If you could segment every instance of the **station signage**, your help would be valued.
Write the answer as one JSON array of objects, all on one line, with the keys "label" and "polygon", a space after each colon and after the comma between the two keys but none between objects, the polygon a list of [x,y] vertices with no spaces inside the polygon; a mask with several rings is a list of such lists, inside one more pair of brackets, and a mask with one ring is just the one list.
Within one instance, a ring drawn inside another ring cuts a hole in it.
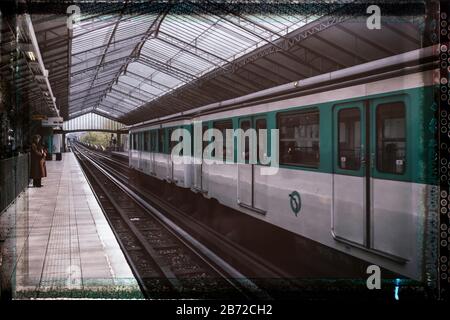
[{"label": "station signage", "polygon": [[42,119],[42,123],[41,121],[42,126],[47,127],[51,127],[62,126],[63,124],[63,118],[61,117],[50,117],[46,119]]},{"label": "station signage", "polygon": [[46,115],[38,114],[35,114],[31,115],[31,120],[43,120],[47,119],[47,116]]}]

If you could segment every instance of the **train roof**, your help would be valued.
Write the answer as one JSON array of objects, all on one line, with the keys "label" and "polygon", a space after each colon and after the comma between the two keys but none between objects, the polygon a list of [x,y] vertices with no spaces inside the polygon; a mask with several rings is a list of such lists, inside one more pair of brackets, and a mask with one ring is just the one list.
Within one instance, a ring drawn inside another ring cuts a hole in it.
[{"label": "train roof", "polygon": [[236,98],[207,105],[187,111],[143,122],[126,127],[131,130],[151,126],[161,126],[166,127],[172,125],[181,125],[188,122],[192,118],[206,113],[217,112],[250,104],[255,104],[262,100],[273,99],[282,99],[309,94],[310,90],[327,90],[331,84],[335,87],[343,87],[359,83],[363,81],[384,79],[428,69],[436,68],[438,55],[438,46],[431,46],[429,47],[415,50],[386,58],[377,60],[340,70],[331,72],[267,89]]}]

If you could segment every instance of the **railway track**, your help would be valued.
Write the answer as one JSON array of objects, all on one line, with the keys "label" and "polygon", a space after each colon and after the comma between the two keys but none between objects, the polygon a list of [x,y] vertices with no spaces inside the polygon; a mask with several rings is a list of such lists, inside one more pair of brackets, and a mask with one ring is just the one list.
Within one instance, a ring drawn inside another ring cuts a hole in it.
[{"label": "railway track", "polygon": [[[105,170],[113,173],[126,185],[129,181],[128,188],[146,203],[150,203],[151,207],[163,212],[175,223],[191,233],[198,240],[206,245],[228,263],[241,272],[243,276],[241,283],[251,283],[251,288],[245,289],[245,297],[251,297],[256,295],[271,299],[299,299],[314,297],[318,299],[324,296],[333,296],[335,283],[333,278],[329,281],[325,278],[298,278],[275,266],[264,257],[257,254],[228,238],[202,221],[179,208],[174,206],[165,199],[147,188],[142,188],[143,184],[134,182],[134,170],[130,169],[126,162],[113,159],[101,152],[95,151],[82,147],[88,153],[97,160],[97,164]],[[359,284],[350,278],[342,278],[339,283],[340,288],[347,296],[351,294],[354,300],[367,298],[365,279]],[[386,283],[382,292],[370,298],[381,299],[386,296],[390,296],[392,284]],[[382,273],[389,274],[384,269]],[[407,294],[414,295],[414,291]],[[311,262],[314,266],[316,261]],[[245,232],[245,228],[240,231]]]},{"label": "railway track", "polygon": [[[258,288],[253,282],[196,240],[176,224],[167,218],[163,213],[149,205],[126,185],[100,165],[98,160],[83,147],[75,146],[74,151],[88,179],[122,249],[144,294],[148,298],[248,298],[270,298],[265,291]],[[118,174],[118,170],[110,170]],[[121,179],[127,178],[122,174]]]},{"label": "railway track", "polygon": [[[188,229],[203,241],[216,250],[222,255],[227,255],[230,260],[239,264],[239,269],[245,269],[246,273],[250,277],[254,278],[277,279],[277,282],[285,288],[293,283],[286,279],[293,279],[295,277],[245,248],[235,242],[230,240],[225,236],[211,227],[193,217],[179,208],[174,206],[165,199],[150,190],[143,190],[139,187],[135,187],[132,182],[128,187],[159,210],[170,214],[171,218],[179,224]],[[129,182],[132,171],[126,162],[113,159],[101,152],[95,151],[82,146],[91,155],[99,160],[99,165],[108,171],[112,172],[125,183]]]}]

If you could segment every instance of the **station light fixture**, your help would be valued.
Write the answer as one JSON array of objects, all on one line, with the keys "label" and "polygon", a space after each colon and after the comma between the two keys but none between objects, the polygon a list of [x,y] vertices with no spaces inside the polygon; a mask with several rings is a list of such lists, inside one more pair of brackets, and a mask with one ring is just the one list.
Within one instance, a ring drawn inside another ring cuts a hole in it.
[{"label": "station light fixture", "polygon": [[27,51],[26,53],[30,61],[36,61],[36,58],[33,51]]},{"label": "station light fixture", "polygon": [[36,82],[43,95],[45,104],[48,104],[50,110],[59,117],[59,110],[56,105],[56,99],[53,95],[52,89],[48,79],[49,73],[48,69],[45,68],[42,58],[31,18],[29,14],[24,14],[18,18],[19,23],[23,27],[23,31],[26,36],[24,36],[23,42],[19,42],[19,47],[25,56],[27,63]]}]

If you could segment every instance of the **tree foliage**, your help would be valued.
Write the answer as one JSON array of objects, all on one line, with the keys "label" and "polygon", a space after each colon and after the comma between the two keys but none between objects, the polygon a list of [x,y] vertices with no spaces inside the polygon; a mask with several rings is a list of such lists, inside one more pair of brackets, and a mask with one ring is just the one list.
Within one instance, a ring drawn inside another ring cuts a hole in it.
[{"label": "tree foliage", "polygon": [[87,132],[80,137],[80,141],[85,142],[83,143],[88,143],[96,145],[100,145],[106,148],[107,147],[109,146],[111,135],[110,133],[100,132]]}]

